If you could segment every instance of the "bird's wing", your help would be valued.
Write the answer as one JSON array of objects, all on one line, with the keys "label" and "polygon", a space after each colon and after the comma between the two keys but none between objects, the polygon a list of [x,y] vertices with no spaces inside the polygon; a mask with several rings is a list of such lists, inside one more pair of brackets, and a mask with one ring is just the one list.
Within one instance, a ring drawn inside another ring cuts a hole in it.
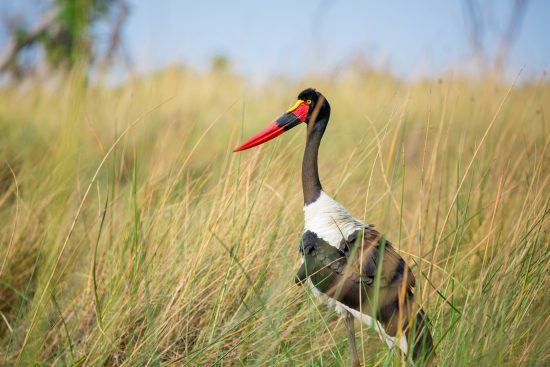
[{"label": "bird's wing", "polygon": [[302,237],[300,245],[300,251],[303,257],[303,262],[296,277],[296,283],[301,284],[309,277],[315,286],[322,291],[334,281],[336,276],[342,275],[345,269],[347,263],[347,259],[345,253],[328,244],[310,231],[306,231]]},{"label": "bird's wing", "polygon": [[414,304],[414,294],[415,278],[409,267],[390,242],[386,241],[380,233],[371,227],[366,227],[347,238],[340,247],[346,250],[341,251],[319,238],[313,233],[308,231],[303,235],[300,248],[304,260],[295,281],[300,284],[309,279],[316,289],[327,296],[340,302],[350,308],[373,317],[382,324],[385,332],[391,336],[397,336],[400,332],[407,333],[409,340],[416,340],[413,353],[418,354],[417,349],[423,347],[429,351],[433,350],[433,342],[423,310],[417,310]]},{"label": "bird's wing", "polygon": [[359,275],[366,286],[372,286],[374,283],[379,272],[379,287],[405,286],[407,290],[412,289],[415,285],[415,279],[412,272],[402,257],[396,251],[392,244],[388,241],[377,231],[373,228],[369,226],[357,231],[347,238],[341,246],[347,248],[348,257],[347,266],[349,272]]},{"label": "bird's wing", "polygon": [[366,290],[362,288],[358,274],[349,271],[348,266],[348,259],[345,253],[332,246],[322,239],[319,238],[313,233],[307,230],[302,237],[301,246],[301,250],[303,257],[303,262],[296,278],[297,284],[303,284],[308,278],[317,290],[333,299],[337,300],[347,306],[355,309],[359,308],[361,303],[366,299]]},{"label": "bird's wing", "polygon": [[[380,315],[383,320],[386,312],[389,319],[400,306],[396,304],[412,297],[412,289],[415,284],[415,278],[408,266],[392,245],[381,236],[379,232],[370,227],[365,227],[348,237],[340,247],[347,249],[343,252],[332,246],[311,232],[306,231],[302,237],[301,250],[304,260],[296,278],[297,284],[302,284],[307,278],[321,292],[351,308],[358,309],[362,303],[365,308],[365,302],[370,302],[368,309]],[[376,300],[376,304],[371,303]]]},{"label": "bird's wing", "polygon": [[317,281],[322,281],[321,275],[325,278],[343,277],[347,280],[363,283],[363,287],[373,287],[378,275],[380,288],[389,287],[403,287],[407,290],[411,290],[415,285],[414,275],[404,260],[396,251],[392,244],[383,238],[380,233],[371,227],[367,227],[357,231],[343,241],[340,247],[347,251],[341,251],[319,238],[311,232],[307,231],[302,237],[300,250],[303,256],[304,261],[297,275],[296,283],[300,283],[313,275]]}]

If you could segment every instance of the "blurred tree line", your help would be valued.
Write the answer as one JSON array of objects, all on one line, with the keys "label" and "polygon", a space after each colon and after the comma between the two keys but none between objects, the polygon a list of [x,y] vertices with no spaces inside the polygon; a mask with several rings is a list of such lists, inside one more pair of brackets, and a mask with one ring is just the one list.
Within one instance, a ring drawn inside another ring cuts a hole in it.
[{"label": "blurred tree line", "polygon": [[[461,2],[468,38],[474,55],[483,71],[501,73],[503,68],[507,61],[510,49],[513,45],[518,35],[522,25],[529,2],[528,0],[512,0],[508,2],[508,14],[498,23],[494,18],[495,12],[495,6],[502,6],[505,1],[497,0],[497,2],[484,0],[463,0]],[[492,32],[496,42],[494,49],[491,48],[487,41]]]},{"label": "blurred tree line", "polygon": [[[19,11],[6,12],[0,20],[9,36],[6,45],[0,45],[0,75],[8,75],[15,79],[36,75],[36,71],[40,69],[47,71],[69,69],[76,65],[83,66],[85,71],[96,66],[100,71],[106,71],[118,57],[127,67],[131,66],[130,58],[124,49],[121,34],[129,13],[129,7],[126,0],[16,0]],[[474,58],[478,61],[482,73],[495,72],[499,74],[507,60],[509,51],[517,36],[521,27],[529,0],[461,0],[466,34],[469,40]],[[212,62],[215,69],[226,69],[230,62],[225,58],[214,58]],[[507,8],[507,12],[499,22],[495,22],[496,7]],[[318,13],[320,17],[325,2],[320,2]],[[496,49],[491,47],[491,43],[496,43]]]},{"label": "blurred tree line", "polygon": [[35,1],[22,5],[23,11],[4,16],[4,25],[9,34],[7,44],[0,49],[0,72],[11,76],[17,79],[31,74],[41,66],[45,66],[50,69],[61,69],[70,68],[78,64],[86,67],[95,66],[102,68],[108,67],[117,55],[122,57],[125,62],[129,64],[129,58],[122,48],[121,33],[129,12],[129,7],[125,0],[52,0],[41,4],[43,9],[38,10],[41,14],[34,14],[30,9],[36,10],[41,7]]}]

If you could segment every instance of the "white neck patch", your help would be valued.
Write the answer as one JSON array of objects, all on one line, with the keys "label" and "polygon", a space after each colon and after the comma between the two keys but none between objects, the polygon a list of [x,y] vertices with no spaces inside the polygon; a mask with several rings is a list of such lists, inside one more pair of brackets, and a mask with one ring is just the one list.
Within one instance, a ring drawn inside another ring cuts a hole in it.
[{"label": "white neck patch", "polygon": [[305,225],[304,232],[308,230],[315,233],[319,237],[326,241],[332,246],[339,248],[340,243],[344,235],[346,239],[357,230],[364,228],[365,224],[361,221],[351,215],[344,207],[322,191],[315,202],[304,206]]}]

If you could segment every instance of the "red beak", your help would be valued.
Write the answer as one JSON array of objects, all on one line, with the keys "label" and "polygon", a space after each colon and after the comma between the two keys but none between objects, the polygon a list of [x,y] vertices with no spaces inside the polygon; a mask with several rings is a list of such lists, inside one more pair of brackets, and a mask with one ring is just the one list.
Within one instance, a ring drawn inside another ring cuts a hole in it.
[{"label": "red beak", "polygon": [[303,101],[298,100],[296,104],[277,120],[269,125],[261,131],[246,141],[241,145],[234,149],[234,152],[242,151],[264,143],[271,140],[301,123],[306,121],[310,105]]}]

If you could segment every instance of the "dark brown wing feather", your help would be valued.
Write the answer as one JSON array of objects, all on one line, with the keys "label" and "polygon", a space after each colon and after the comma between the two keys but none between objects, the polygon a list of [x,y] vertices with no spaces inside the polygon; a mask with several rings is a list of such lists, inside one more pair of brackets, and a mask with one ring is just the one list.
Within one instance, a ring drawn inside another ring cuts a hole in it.
[{"label": "dark brown wing feather", "polygon": [[[357,231],[344,240],[341,246],[347,249],[348,257],[348,266],[351,272],[362,276],[366,282],[374,282],[378,271],[380,271],[379,287],[401,286],[411,290],[415,285],[415,279],[412,272],[403,259],[396,251],[392,244],[383,238],[380,233],[371,227],[365,227],[365,229]],[[378,266],[379,262],[382,265],[380,270]]]},{"label": "dark brown wing feather", "polygon": [[345,251],[340,251],[307,230],[302,237],[301,250],[304,257],[304,263],[298,274],[298,283],[309,278],[318,289],[330,297],[339,301],[349,307],[374,317],[382,323],[387,334],[394,336],[400,333],[407,333],[409,342],[417,340],[414,345],[415,360],[426,354],[417,352],[419,343],[430,352],[433,348],[433,342],[427,326],[427,320],[422,310],[415,306],[413,289],[415,285],[415,278],[409,267],[390,242],[384,239],[380,233],[371,227],[365,227],[364,230],[358,230],[342,242],[340,247]]}]

